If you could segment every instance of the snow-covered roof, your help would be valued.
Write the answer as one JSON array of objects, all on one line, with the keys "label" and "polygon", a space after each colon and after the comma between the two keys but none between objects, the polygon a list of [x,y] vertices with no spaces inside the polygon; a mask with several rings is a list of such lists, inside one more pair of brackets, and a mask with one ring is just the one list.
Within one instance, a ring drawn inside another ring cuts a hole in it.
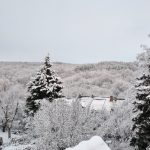
[{"label": "snow-covered roof", "polygon": [[[84,107],[89,106],[87,105],[91,104],[90,107],[91,109],[98,110],[106,110],[110,111],[114,106],[120,105],[124,102],[122,101],[116,101],[110,102],[110,98],[97,97],[93,99],[94,98],[88,97],[83,97],[79,100],[81,100],[81,105]],[[70,104],[71,104],[73,100],[74,100],[76,99],[66,99],[66,101]]]}]

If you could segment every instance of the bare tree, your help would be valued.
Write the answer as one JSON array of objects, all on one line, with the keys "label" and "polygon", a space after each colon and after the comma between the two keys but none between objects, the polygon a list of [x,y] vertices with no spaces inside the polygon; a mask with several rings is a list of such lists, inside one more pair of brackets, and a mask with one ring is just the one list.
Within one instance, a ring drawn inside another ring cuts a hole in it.
[{"label": "bare tree", "polygon": [[4,133],[7,129],[8,133],[8,138],[11,138],[11,131],[14,120],[16,115],[18,111],[20,95],[19,91],[19,87],[18,86],[14,86],[10,88],[6,91],[1,92],[0,95],[0,115],[1,113],[0,117],[2,124],[2,130]]}]

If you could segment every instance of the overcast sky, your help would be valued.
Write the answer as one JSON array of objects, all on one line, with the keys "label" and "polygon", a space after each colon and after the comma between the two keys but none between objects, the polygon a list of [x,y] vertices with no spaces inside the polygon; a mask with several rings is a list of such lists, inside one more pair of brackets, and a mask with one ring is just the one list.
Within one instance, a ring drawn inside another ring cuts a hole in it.
[{"label": "overcast sky", "polygon": [[150,32],[150,0],[0,0],[0,61],[41,61],[45,55],[49,52],[53,61],[57,61],[73,63],[89,63],[103,61],[109,61],[113,60],[120,61],[135,61],[137,53],[143,51],[140,47],[141,44],[148,44],[150,40],[147,36]]}]

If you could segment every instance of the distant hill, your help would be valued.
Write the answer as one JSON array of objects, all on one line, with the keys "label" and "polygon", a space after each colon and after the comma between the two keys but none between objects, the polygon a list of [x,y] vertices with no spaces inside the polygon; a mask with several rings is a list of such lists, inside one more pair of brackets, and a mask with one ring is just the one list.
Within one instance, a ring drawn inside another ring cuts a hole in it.
[{"label": "distant hill", "polygon": [[[56,72],[62,79],[64,83],[63,83],[65,87],[63,91],[65,96],[72,97],[74,97],[78,95],[78,94],[90,96],[91,95],[102,95],[106,96],[113,95],[117,96],[122,93],[123,94],[131,85],[134,80],[134,75],[136,72],[138,66],[136,62],[118,62],[110,61],[112,62],[107,61],[109,62],[101,62],[93,64],[72,64],[60,62],[54,62],[53,64],[53,68]],[[10,80],[12,82],[16,84],[18,83],[24,85],[22,86],[26,87],[26,84],[30,81],[31,77],[35,75],[38,70],[39,70],[42,63],[36,62],[0,62],[0,78],[6,78]]]}]

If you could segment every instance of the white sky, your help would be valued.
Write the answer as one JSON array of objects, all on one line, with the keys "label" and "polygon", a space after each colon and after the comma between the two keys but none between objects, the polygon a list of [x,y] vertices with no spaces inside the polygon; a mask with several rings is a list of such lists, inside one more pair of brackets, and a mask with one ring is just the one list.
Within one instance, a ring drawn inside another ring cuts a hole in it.
[{"label": "white sky", "polygon": [[0,0],[0,61],[41,61],[49,51],[53,61],[58,61],[74,63],[90,63],[94,62],[115,60],[118,61],[135,61],[137,53],[142,51],[140,47],[141,44],[148,44],[150,40],[147,36],[150,32],[150,0]]}]

